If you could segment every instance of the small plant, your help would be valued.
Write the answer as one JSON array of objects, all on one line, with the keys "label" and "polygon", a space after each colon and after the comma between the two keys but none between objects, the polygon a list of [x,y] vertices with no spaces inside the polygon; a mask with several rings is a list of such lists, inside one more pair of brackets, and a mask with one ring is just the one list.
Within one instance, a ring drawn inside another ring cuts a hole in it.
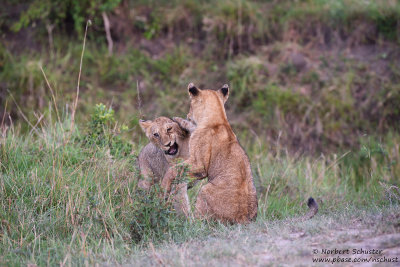
[{"label": "small plant", "polygon": [[265,89],[258,92],[258,96],[253,102],[253,107],[257,112],[261,114],[267,118],[272,118],[277,108],[280,111],[285,115],[290,113],[294,115],[302,116],[305,110],[305,105],[308,104],[308,99],[297,93],[287,89],[279,87],[275,84],[269,84]]},{"label": "small plant", "polygon": [[176,169],[178,174],[174,181],[171,183],[174,185],[184,183],[190,183],[196,181],[190,178],[188,175],[190,168],[190,166],[182,161],[180,161],[179,164],[176,165]]},{"label": "small plant", "polygon": [[257,84],[265,82],[263,79],[267,73],[267,69],[263,66],[262,62],[259,58],[255,57],[248,57],[228,62],[226,75],[232,86],[235,90],[232,91],[232,97],[239,105],[244,107],[248,105],[250,100],[255,96],[255,91],[257,91]]},{"label": "small plant", "polygon": [[392,172],[389,179],[385,178],[379,177],[379,180],[385,180],[388,182],[395,184],[397,183],[395,179],[392,178],[396,176],[396,173],[393,173],[391,169],[396,163],[396,159],[388,153],[388,149],[387,145],[383,144],[377,140],[373,138],[369,137],[370,138],[362,138],[360,141],[360,149],[355,151],[345,158],[343,162],[343,169],[349,168],[355,178],[351,180],[353,186],[358,189],[361,186],[371,183],[371,178],[381,171],[387,171]]},{"label": "small plant", "polygon": [[101,147],[109,147],[111,156],[125,156],[131,153],[132,148],[131,144],[123,140],[119,134],[128,130],[128,127],[125,125],[118,127],[118,124],[115,120],[114,115],[114,111],[111,107],[107,108],[105,105],[100,103],[96,105],[89,124],[87,136],[84,139],[84,143],[88,145],[95,145]]},{"label": "small plant", "polygon": [[151,23],[145,25],[145,29],[144,36],[146,39],[150,40],[154,38],[159,34],[161,26],[159,19],[158,19],[156,15],[154,19],[152,19]]},{"label": "small plant", "polygon": [[131,237],[134,242],[153,240],[159,240],[164,239],[167,234],[176,227],[183,226],[184,221],[179,218],[173,208],[171,201],[163,199],[163,191],[158,184],[155,184],[147,191],[139,189],[135,191],[133,207],[133,221],[131,225]]}]

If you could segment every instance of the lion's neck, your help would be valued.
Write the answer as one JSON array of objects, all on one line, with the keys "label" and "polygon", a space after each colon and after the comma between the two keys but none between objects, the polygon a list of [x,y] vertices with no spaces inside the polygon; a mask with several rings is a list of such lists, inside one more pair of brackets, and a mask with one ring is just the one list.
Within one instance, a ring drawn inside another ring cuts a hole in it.
[{"label": "lion's neck", "polygon": [[203,117],[202,118],[198,123],[197,121],[197,127],[203,127],[213,125],[224,124],[228,123],[227,118],[225,117],[213,115],[207,115]]},{"label": "lion's neck", "polygon": [[207,108],[203,110],[201,118],[196,122],[196,123],[198,127],[200,126],[204,127],[212,125],[224,124],[228,124],[228,122],[225,110],[223,104],[219,103],[216,105],[208,106]]}]

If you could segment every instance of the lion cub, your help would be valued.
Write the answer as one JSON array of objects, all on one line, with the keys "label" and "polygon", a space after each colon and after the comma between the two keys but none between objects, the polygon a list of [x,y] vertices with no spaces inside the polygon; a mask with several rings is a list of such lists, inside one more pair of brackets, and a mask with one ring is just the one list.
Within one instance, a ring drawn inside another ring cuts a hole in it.
[{"label": "lion cub", "polygon": [[[238,223],[245,223],[256,218],[258,203],[249,160],[231,128],[226,115],[224,105],[229,95],[229,88],[226,84],[220,90],[199,90],[191,82],[188,86],[190,101],[190,111],[187,118],[195,122],[196,128],[189,139],[189,158],[182,163],[190,165],[190,175],[198,179],[208,178],[208,183],[202,187],[196,201],[196,212],[198,217],[211,217],[225,222]],[[162,181],[162,187],[169,193],[171,185],[177,174],[176,168],[169,168]]]},{"label": "lion cub", "polygon": [[[143,189],[147,190],[154,184],[159,182],[164,176],[170,166],[179,159],[186,160],[189,156],[189,142],[190,132],[194,131],[195,125],[189,121],[176,117],[172,119],[165,117],[160,117],[153,120],[140,120],[139,123],[142,129],[150,141],[141,151],[138,157],[138,160],[140,172],[143,178],[139,180],[138,186]],[[187,194],[187,184],[179,184],[177,190],[177,194],[174,201],[179,203],[175,205],[176,210],[181,211],[185,214],[189,211],[189,204]]]}]

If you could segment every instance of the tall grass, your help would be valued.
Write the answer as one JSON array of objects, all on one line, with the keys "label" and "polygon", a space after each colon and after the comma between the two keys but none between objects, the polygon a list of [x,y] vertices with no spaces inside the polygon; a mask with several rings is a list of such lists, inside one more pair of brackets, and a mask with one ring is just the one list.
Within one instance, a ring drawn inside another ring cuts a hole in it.
[{"label": "tall grass", "polygon": [[[0,255],[0,262],[11,265],[30,263],[40,265],[66,264],[71,265],[101,262],[122,262],[127,255],[151,242],[157,245],[164,240],[178,242],[209,234],[223,227],[216,224],[184,219],[176,216],[171,206],[160,199],[156,187],[150,194],[137,189],[138,170],[135,162],[137,153],[142,144],[134,144],[127,153],[111,149],[128,141],[104,135],[115,129],[114,122],[92,128],[98,118],[111,117],[110,112],[99,106],[93,112],[91,123],[87,126],[77,125],[70,142],[64,140],[70,124],[68,117],[64,118],[62,127],[58,122],[50,124],[50,119],[35,131],[31,133],[21,133],[17,127],[11,126],[7,130],[3,124],[0,142]],[[399,136],[395,135],[387,139],[389,143],[381,143],[374,140],[366,140],[360,151],[353,151],[339,155],[328,155],[315,158],[291,156],[282,148],[271,150],[264,145],[247,142],[243,144],[248,152],[251,160],[259,198],[259,221],[274,220],[299,215],[306,211],[305,202],[309,196],[315,197],[320,204],[322,214],[352,207],[384,206],[399,204]],[[196,194],[195,187],[190,193],[192,205]],[[109,141],[98,142],[99,136]],[[249,140],[242,134],[241,140]],[[93,137],[94,142],[86,142]]]},{"label": "tall grass", "polygon": [[399,201],[399,187],[400,183],[399,176],[400,169],[399,146],[399,137],[395,135],[388,138],[388,143],[382,143],[372,138],[365,138],[361,140],[362,144],[361,148],[337,154],[322,154],[318,157],[312,157],[291,155],[281,144],[270,144],[276,148],[270,149],[264,145],[249,145],[248,149],[259,194],[260,214],[264,219],[277,219],[295,215],[304,211],[306,198],[313,196],[322,207],[322,212],[344,209],[350,206],[364,209],[370,206],[380,206]]},{"label": "tall grass", "polygon": [[[109,142],[109,138],[101,133],[94,136],[91,128],[83,132],[75,130],[69,142],[64,142],[67,135],[64,131],[70,124],[70,120],[65,120],[63,126],[56,124],[40,129],[37,136],[19,134],[18,130],[12,127],[2,134],[0,146],[1,164],[0,184],[1,222],[0,226],[1,254],[0,262],[12,265],[26,263],[41,265],[69,264],[71,265],[120,259],[133,249],[135,244],[171,236],[177,229],[185,227],[186,220],[177,220],[174,212],[168,203],[161,200],[155,192],[151,194],[142,192],[136,189],[138,175],[135,161],[136,157],[134,152],[127,155],[113,152],[113,146],[121,144],[118,139]],[[102,136],[107,142],[97,142]],[[104,124],[100,127],[108,127]]]}]

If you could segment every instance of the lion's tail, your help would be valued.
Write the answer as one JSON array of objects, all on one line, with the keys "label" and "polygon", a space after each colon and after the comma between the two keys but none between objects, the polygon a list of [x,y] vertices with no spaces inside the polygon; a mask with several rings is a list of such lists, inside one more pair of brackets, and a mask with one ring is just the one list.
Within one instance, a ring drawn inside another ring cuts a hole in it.
[{"label": "lion's tail", "polygon": [[307,213],[302,217],[301,216],[301,221],[309,220],[310,219],[316,215],[318,211],[318,205],[314,198],[310,197],[307,202],[307,205],[309,209]]}]

